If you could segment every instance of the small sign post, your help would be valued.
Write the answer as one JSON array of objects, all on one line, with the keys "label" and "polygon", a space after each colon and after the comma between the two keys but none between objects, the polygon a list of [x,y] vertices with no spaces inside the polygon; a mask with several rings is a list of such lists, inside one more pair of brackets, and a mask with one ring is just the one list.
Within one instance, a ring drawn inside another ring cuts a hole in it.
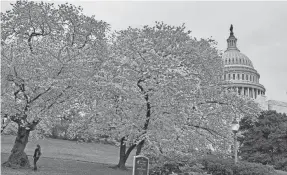
[{"label": "small sign post", "polygon": [[133,175],[148,175],[149,171],[149,159],[147,157],[140,155],[136,156],[134,156],[133,165]]}]

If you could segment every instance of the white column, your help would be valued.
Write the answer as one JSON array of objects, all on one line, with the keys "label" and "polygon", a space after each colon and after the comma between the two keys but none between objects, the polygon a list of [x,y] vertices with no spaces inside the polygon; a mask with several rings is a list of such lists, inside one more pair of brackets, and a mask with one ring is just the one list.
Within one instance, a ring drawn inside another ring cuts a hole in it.
[{"label": "white column", "polygon": [[257,89],[254,89],[255,100],[257,97]]},{"label": "white column", "polygon": [[250,96],[249,91],[249,87],[247,87],[247,96],[249,97]]}]

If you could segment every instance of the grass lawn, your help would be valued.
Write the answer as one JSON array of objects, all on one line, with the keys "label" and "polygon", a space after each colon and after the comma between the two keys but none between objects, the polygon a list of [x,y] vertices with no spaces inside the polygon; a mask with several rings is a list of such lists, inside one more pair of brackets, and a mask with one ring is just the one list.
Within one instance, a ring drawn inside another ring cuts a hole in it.
[{"label": "grass lawn", "polygon": [[[127,162],[128,171],[124,171],[116,169],[110,168],[118,163],[119,148],[110,145],[89,143],[80,143],[69,141],[53,139],[46,139],[42,140],[32,140],[27,144],[26,151],[30,160],[31,165],[33,152],[36,147],[36,144],[40,144],[42,148],[42,157],[39,159],[38,164],[39,170],[36,172],[32,171],[32,169],[14,169],[3,167],[1,167],[1,174],[6,175],[75,175],[132,175],[132,159],[136,152],[132,152]],[[1,163],[7,160],[11,150],[14,142],[15,136],[1,136]],[[287,172],[277,171],[279,175],[287,175]]]},{"label": "grass lawn", "polygon": [[[57,175],[91,175],[132,175],[131,169],[133,157],[136,152],[132,152],[127,162],[126,166],[131,168],[127,171],[116,170],[109,167],[114,166],[118,163],[119,148],[111,145],[88,143],[79,143],[70,141],[53,139],[45,139],[43,140],[32,140],[28,143],[25,151],[28,155],[32,165],[32,156],[37,144],[40,144],[42,148],[42,157],[38,160],[39,169],[38,173],[31,170],[16,170],[9,168],[1,167],[2,174],[13,175],[35,174],[42,175],[46,174]],[[7,160],[13,145],[16,136],[9,136],[1,135],[1,163]]]}]

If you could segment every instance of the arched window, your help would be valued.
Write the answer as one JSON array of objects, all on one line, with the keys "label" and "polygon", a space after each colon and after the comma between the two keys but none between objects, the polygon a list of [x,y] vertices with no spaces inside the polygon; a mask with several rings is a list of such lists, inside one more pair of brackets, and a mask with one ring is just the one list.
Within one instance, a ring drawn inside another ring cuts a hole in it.
[{"label": "arched window", "polygon": [[246,80],[248,80],[248,75],[246,75]]},{"label": "arched window", "polygon": [[231,61],[229,58],[229,65]]},{"label": "arched window", "polygon": [[233,74],[233,80],[235,80],[235,74]]},{"label": "arched window", "polygon": [[232,60],[232,64],[234,64],[234,57]]},{"label": "arched window", "polygon": [[224,74],[224,80],[226,80],[226,74]]},{"label": "arched window", "polygon": [[242,74],[242,80],[244,80],[244,74]]},{"label": "arched window", "polygon": [[231,78],[231,75],[229,73],[228,75],[228,80],[232,79]]},{"label": "arched window", "polygon": [[240,79],[240,75],[238,73],[237,75],[237,79],[239,80]]},{"label": "arched window", "polygon": [[239,59],[240,63],[241,65],[241,59]]}]

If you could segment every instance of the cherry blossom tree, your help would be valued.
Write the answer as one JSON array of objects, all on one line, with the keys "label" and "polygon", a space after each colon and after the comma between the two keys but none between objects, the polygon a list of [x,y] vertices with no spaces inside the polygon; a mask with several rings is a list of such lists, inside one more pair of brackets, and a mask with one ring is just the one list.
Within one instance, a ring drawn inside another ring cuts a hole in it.
[{"label": "cherry blossom tree", "polygon": [[94,16],[85,16],[82,12],[82,8],[67,4],[63,4],[56,7],[51,3],[19,1],[12,5],[12,10],[1,13],[1,102],[2,109],[1,115],[6,116],[18,125],[18,131],[16,139],[8,161],[4,163],[6,166],[16,165],[25,167],[29,165],[29,161],[24,151],[31,131],[33,131],[41,120],[47,117],[56,117],[64,111],[71,108],[71,105],[80,104],[91,104],[96,96],[98,90],[97,85],[98,79],[96,75],[99,70],[107,52],[106,33],[109,29],[109,25],[102,21],[95,20]]},{"label": "cherry blossom tree", "polygon": [[228,127],[235,113],[257,113],[256,109],[249,109],[248,100],[226,90],[227,83],[221,80],[223,65],[219,54],[212,39],[200,39],[192,38],[184,25],[178,27],[156,22],[155,26],[145,26],[141,28],[129,28],[118,32],[113,35],[110,57],[104,65],[105,69],[110,71],[105,74],[107,82],[103,85],[106,90],[102,97],[103,101],[98,104],[103,121],[102,130],[111,136],[120,139],[120,157],[117,167],[124,169],[126,161],[132,150],[136,149],[136,155],[140,154],[144,144],[150,145],[160,153],[161,147],[156,145],[164,145],[167,152],[173,149],[178,149],[182,152],[192,149],[206,149],[208,144],[220,147],[216,144],[227,138],[230,132]]}]

